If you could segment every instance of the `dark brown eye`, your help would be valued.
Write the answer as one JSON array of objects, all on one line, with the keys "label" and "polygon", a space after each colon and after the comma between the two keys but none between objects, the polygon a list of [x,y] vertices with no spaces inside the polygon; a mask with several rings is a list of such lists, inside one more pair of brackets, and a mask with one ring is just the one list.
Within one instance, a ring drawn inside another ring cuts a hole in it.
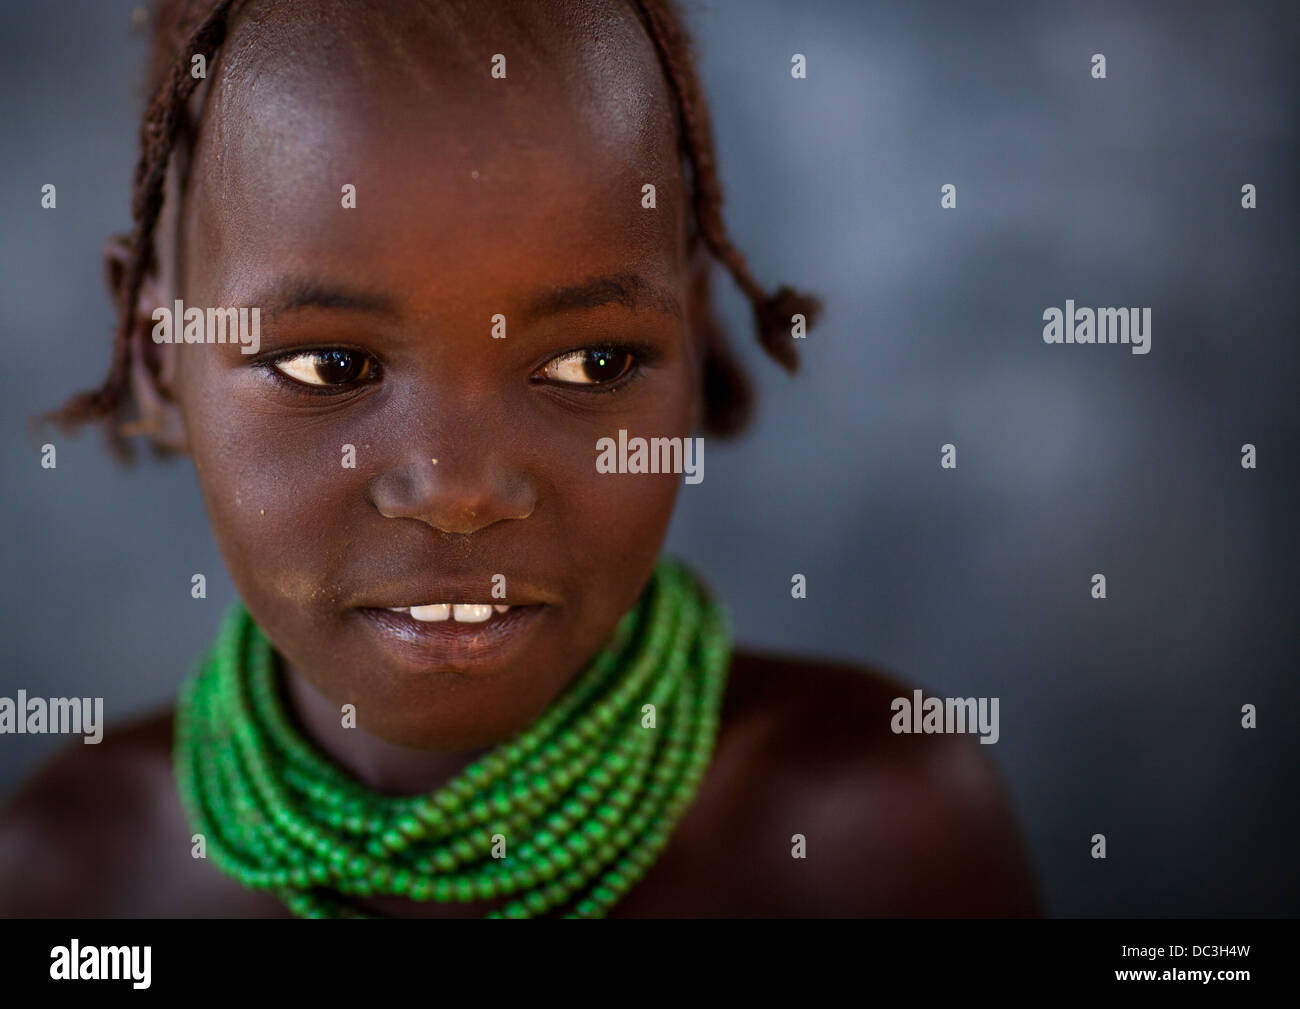
[{"label": "dark brown eye", "polygon": [[612,383],[625,375],[634,363],[634,355],[626,350],[602,348],[592,348],[567,353],[548,362],[541,371],[542,377],[559,382],[586,385],[603,385]]},{"label": "dark brown eye", "polygon": [[280,358],[273,363],[274,367],[288,377],[307,385],[318,386],[332,386],[343,385],[368,378],[372,372],[371,359],[365,355],[355,351],[339,350],[312,351]]}]

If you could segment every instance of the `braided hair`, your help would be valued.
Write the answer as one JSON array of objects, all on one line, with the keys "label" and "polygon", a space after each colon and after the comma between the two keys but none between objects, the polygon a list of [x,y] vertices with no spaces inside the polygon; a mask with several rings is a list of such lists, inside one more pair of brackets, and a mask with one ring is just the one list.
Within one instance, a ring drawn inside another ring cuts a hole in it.
[{"label": "braided hair", "polygon": [[[155,13],[148,85],[151,95],[141,128],[139,160],[134,171],[132,205],[133,225],[125,268],[117,288],[119,313],[108,374],[98,388],[79,393],[47,417],[67,432],[93,421],[106,421],[110,446],[123,458],[131,455],[119,422],[131,398],[132,337],[137,301],[146,278],[155,268],[155,232],[163,205],[168,165],[178,145],[193,142],[187,104],[201,81],[190,73],[192,57],[201,54],[210,67],[224,42],[236,0],[162,0]],[[791,335],[792,317],[800,313],[810,329],[822,311],[820,300],[784,285],[769,296],[754,278],[743,255],[729,240],[722,218],[723,193],[717,169],[708,107],[697,76],[692,44],[675,0],[628,0],[653,43],[678,112],[679,142],[689,166],[690,202],[693,214],[692,246],[702,240],[713,258],[724,265],[753,307],[758,338],[765,352],[792,373],[799,363]],[[730,350],[721,327],[710,310],[702,324],[705,431],[718,435],[735,434],[747,423],[754,401],[751,383]],[[708,306],[710,271],[704,270],[693,292]],[[147,343],[142,365],[157,380],[159,364]]]}]

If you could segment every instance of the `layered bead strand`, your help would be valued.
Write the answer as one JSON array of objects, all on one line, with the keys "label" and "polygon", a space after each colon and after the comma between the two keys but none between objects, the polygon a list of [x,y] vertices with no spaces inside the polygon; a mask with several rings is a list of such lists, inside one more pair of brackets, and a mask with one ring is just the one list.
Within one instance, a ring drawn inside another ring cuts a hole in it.
[{"label": "layered bead strand", "polygon": [[[214,865],[248,887],[272,891],[299,917],[371,917],[354,898],[391,895],[436,902],[504,901],[488,917],[602,916],[651,866],[696,791],[712,753],[730,657],[730,637],[725,614],[684,567],[662,559],[639,602],[619,623],[610,641],[529,729],[491,749],[432,794],[394,797],[372,792],[326,759],[292,726],[279,692],[276,656],[264,635],[239,603],[228,613],[213,651],[184,685],[177,711],[175,770],[183,804]],[[642,727],[645,704],[654,705],[655,727]],[[492,857],[497,839],[505,843],[505,858]]]}]

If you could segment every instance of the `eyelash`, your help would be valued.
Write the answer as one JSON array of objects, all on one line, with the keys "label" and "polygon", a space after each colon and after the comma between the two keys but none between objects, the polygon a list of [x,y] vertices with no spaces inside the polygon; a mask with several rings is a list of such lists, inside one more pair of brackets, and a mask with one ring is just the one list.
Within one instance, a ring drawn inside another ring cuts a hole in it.
[{"label": "eyelash", "polygon": [[657,352],[651,345],[639,343],[606,343],[575,347],[550,356],[535,369],[534,373],[554,362],[577,353],[602,352],[629,355],[631,362],[626,372],[613,382],[606,384],[595,384],[567,383],[554,380],[531,378],[535,383],[582,395],[602,395],[620,392],[641,377],[645,367],[657,360]]},{"label": "eyelash", "polygon": [[[310,395],[338,396],[379,380],[384,372],[381,364],[373,355],[344,345],[313,348],[300,348],[254,363],[281,385],[295,392]],[[621,391],[641,377],[645,366],[657,359],[657,351],[648,344],[634,343],[609,343],[576,347],[550,356],[534,369],[534,374],[553,362],[576,353],[589,352],[602,352],[629,355],[631,362],[625,373],[613,382],[606,384],[569,383],[530,376],[530,380],[536,383],[586,395],[593,394],[602,395]],[[367,377],[358,381],[334,385],[312,385],[292,378],[276,367],[277,363],[312,354],[322,354],[330,351],[343,351],[359,355],[369,360],[371,372]]]},{"label": "eyelash", "polygon": [[[338,396],[348,392],[354,392],[362,386],[379,380],[383,373],[382,364],[372,355],[351,347],[337,346],[300,348],[254,363],[269,374],[271,378],[285,388],[295,393],[316,396]],[[369,362],[371,373],[361,380],[337,385],[312,385],[292,378],[276,367],[276,363],[316,354],[323,354],[332,351],[341,351],[361,356]]]}]

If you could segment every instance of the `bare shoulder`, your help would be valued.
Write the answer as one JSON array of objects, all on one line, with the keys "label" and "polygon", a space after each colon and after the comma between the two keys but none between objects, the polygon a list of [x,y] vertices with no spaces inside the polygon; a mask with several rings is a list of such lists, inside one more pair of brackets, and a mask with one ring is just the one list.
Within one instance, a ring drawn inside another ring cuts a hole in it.
[{"label": "bare shoulder", "polygon": [[894,733],[895,699],[912,696],[912,687],[876,670],[801,657],[736,653],[714,762],[708,780],[710,806],[716,804],[735,846],[760,846],[765,854],[749,870],[765,872],[772,883],[751,913],[910,916],[1016,916],[1041,914],[1032,873],[1011,802],[990,750],[973,735]]},{"label": "bare shoulder", "polygon": [[181,828],[171,775],[172,710],[167,708],[108,730],[98,744],[85,744],[80,738],[65,745],[30,777],[0,810],[0,915],[25,917],[94,916],[150,912],[151,880],[157,879],[157,839]]},{"label": "bare shoulder", "polygon": [[[759,915],[1003,916],[1040,914],[1035,885],[1008,797],[991,755],[970,736],[894,734],[890,728],[894,698],[910,696],[912,688],[875,670],[792,657],[738,652],[733,662],[716,750],[696,800],[646,879],[628,894],[620,911],[632,916]],[[172,711],[167,709],[108,731],[100,744],[69,743],[27,781],[0,811],[0,917],[78,917],[193,914],[248,916],[281,913],[261,894],[252,896],[190,856],[189,833],[171,773]]]}]

